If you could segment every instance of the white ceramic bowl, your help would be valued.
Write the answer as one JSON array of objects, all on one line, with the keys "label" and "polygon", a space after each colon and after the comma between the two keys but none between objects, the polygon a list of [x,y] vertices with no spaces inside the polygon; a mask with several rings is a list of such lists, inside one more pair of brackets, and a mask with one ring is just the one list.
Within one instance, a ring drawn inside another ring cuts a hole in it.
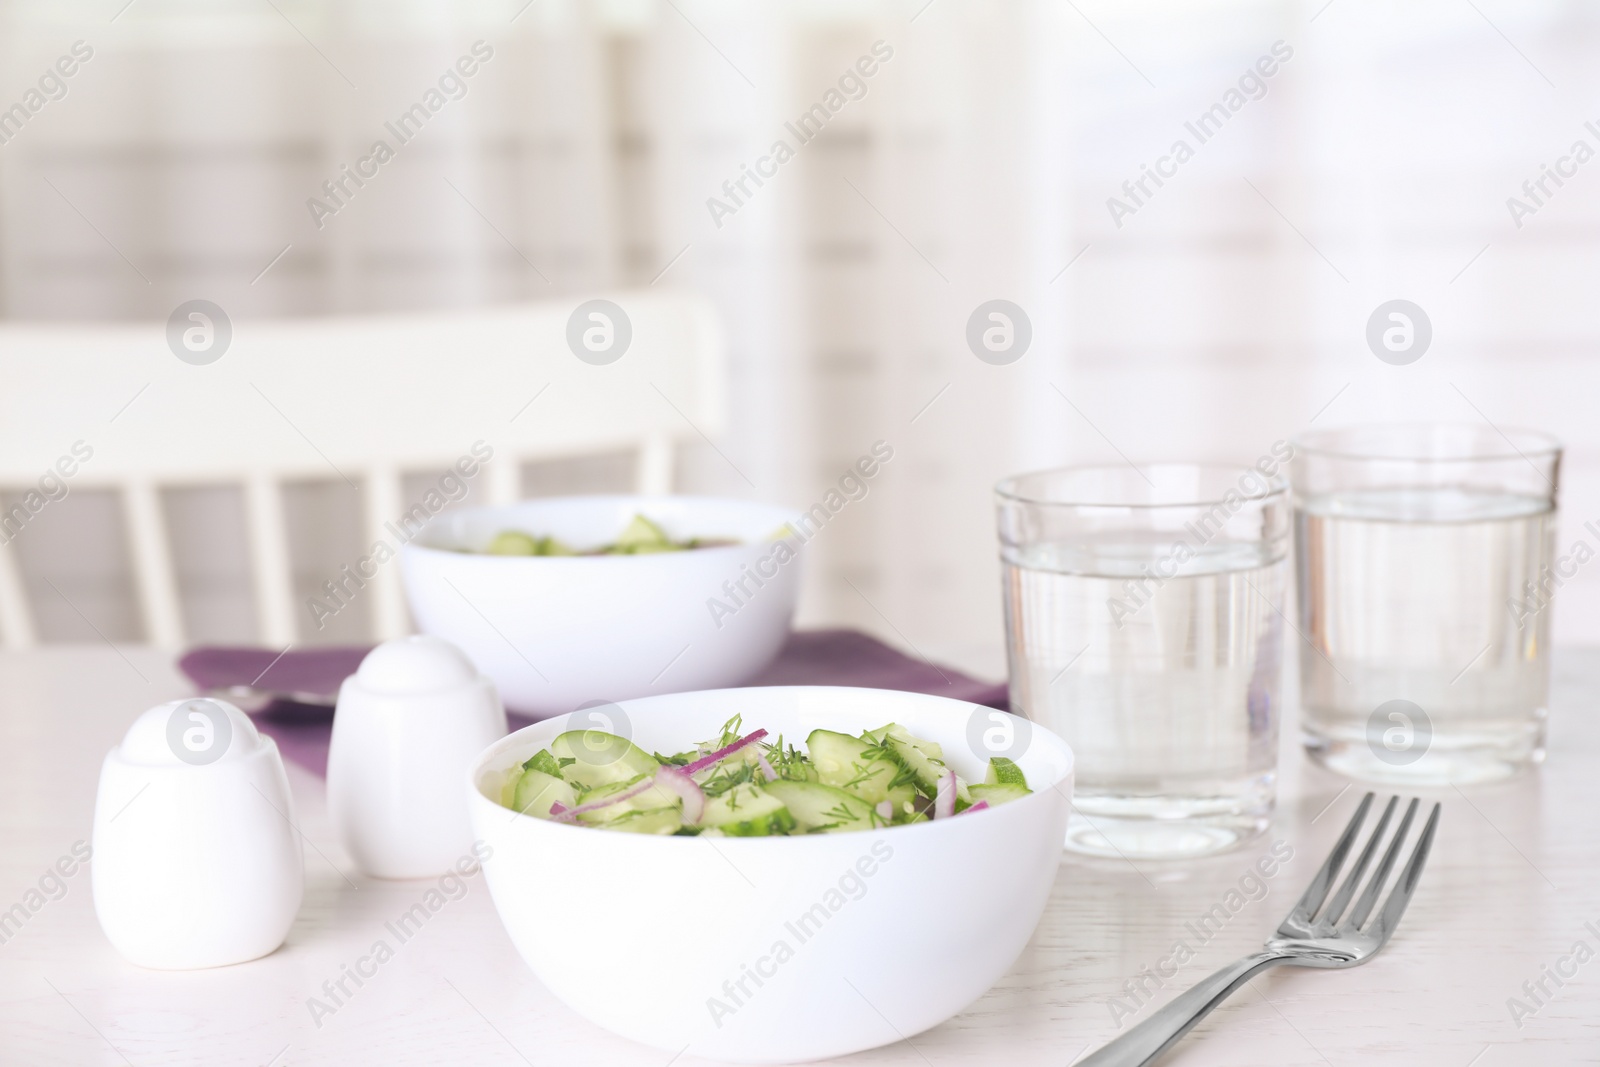
[{"label": "white ceramic bowl", "polygon": [[[695,497],[586,496],[532,500],[501,507],[464,508],[437,516],[401,549],[402,576],[412,613],[421,631],[455,643],[495,684],[508,708],[538,716],[569,712],[587,702],[743,684],[773,660],[788,635],[799,584],[800,558],[779,565],[773,534],[796,517],[792,510],[758,503]],[[482,548],[500,530],[516,528],[582,548],[611,542],[637,512],[649,516],[674,537],[736,538],[740,544],[672,553],[595,557],[502,557],[452,551],[461,547]],[[798,552],[798,540],[788,540],[786,552]]]},{"label": "white ceramic bowl", "polygon": [[[1035,724],[1020,763],[1035,793],[1005,806],[924,824],[853,833],[769,838],[705,838],[644,836],[559,824],[515,813],[494,802],[506,769],[537,752],[568,726],[565,715],[515,732],[484,751],[473,772],[469,789],[474,831],[489,849],[484,867],[496,909],[521,955],[544,985],[579,1014],[620,1035],[671,1052],[752,1063],[797,1062],[847,1054],[915,1035],[955,1015],[1006,973],[1033,934],[1057,875],[1070,801],[1074,755],[1064,741]],[[816,726],[856,733],[892,721],[943,745],[947,760],[964,777],[979,781],[986,762],[968,748],[973,718],[991,726],[998,712],[939,697],[881,690],[817,687],[774,687],[674,694],[623,702],[635,742],[650,751],[680,751],[715,734],[731,715],[798,743]]]}]

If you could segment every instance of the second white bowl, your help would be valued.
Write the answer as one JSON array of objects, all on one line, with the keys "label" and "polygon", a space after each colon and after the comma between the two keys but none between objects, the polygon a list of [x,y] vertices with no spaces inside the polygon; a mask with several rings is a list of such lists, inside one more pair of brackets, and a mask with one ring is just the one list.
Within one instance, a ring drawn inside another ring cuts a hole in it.
[{"label": "second white bowl", "polygon": [[[796,517],[790,510],[766,504],[693,497],[587,496],[531,500],[502,507],[464,508],[437,516],[401,551],[402,576],[412,612],[421,631],[454,643],[495,683],[507,708],[539,716],[569,712],[587,702],[620,700],[649,694],[743,684],[772,661],[788,636],[799,585],[800,558],[779,563],[777,556],[803,551],[792,538],[783,553],[771,536]],[[631,556],[517,557],[462,553],[460,547],[481,548],[500,530],[517,529],[583,548],[610,542],[637,512],[647,515],[674,537],[734,538],[740,543],[688,551]]]}]

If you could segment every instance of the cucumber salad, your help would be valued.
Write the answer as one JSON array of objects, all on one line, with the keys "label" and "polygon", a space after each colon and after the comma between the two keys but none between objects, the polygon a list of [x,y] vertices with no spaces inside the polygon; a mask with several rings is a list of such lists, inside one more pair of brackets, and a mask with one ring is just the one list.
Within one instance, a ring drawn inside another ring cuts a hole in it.
[{"label": "cucumber salad", "polygon": [[623,737],[597,730],[568,731],[509,773],[501,795],[502,805],[537,818],[609,830],[662,835],[763,836],[859,831],[939,819],[989,808],[1030,794],[1024,773],[1011,759],[991,758],[983,783],[967,783],[945,764],[941,747],[892,723],[857,736],[821,729],[810,732],[803,751],[778,738],[769,743],[764,728],[745,734],[738,716],[723,725],[720,737],[671,756],[648,753]]},{"label": "cucumber salad", "polygon": [[552,536],[538,536],[516,529],[501,530],[482,550],[483,554],[505,556],[589,556],[638,555],[686,551],[701,548],[721,547],[739,543],[731,538],[694,538],[675,540],[658,524],[641,514],[635,514],[613,542],[592,549],[582,550],[574,549]]}]

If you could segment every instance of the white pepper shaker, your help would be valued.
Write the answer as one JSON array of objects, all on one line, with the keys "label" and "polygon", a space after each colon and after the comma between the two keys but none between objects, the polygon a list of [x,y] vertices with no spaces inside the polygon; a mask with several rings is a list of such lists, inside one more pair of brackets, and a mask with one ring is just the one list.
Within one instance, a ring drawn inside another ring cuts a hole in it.
[{"label": "white pepper shaker", "polygon": [[295,918],[303,894],[303,854],[284,765],[274,741],[259,734],[249,717],[228,702],[199,698],[165,703],[142,713],[103,764],[95,808],[91,875],[95,912],[108,939],[130,962],[150,968],[189,969],[230,965],[266,955],[282,944]]},{"label": "white pepper shaker", "polygon": [[470,853],[473,839],[467,807],[467,772],[481,751],[507,733],[506,715],[495,688],[454,645],[435,637],[418,635],[384,642],[367,655],[356,672],[342,683],[336,707],[327,772],[329,813],[345,847],[362,871],[377,877],[396,879],[435,877]]}]

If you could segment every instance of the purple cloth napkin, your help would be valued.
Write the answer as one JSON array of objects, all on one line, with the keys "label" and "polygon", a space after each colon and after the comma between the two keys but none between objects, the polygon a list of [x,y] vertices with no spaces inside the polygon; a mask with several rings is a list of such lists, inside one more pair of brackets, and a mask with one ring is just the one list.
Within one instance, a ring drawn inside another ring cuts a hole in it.
[{"label": "purple cloth napkin", "polygon": [[[183,654],[177,665],[202,691],[246,686],[328,700],[326,704],[278,699],[253,716],[258,727],[277,742],[285,757],[324,777],[333,715],[331,702],[344,678],[356,671],[369,646],[346,646],[294,650],[281,654],[259,648],[202,646]],[[909,657],[861,632],[836,629],[794,632],[776,660],[748,684],[755,686],[830,685],[891,689],[936,695],[1008,710],[1007,686],[984,683],[954,670]],[[533,719],[512,712],[508,717],[512,731],[528,725]]]}]

